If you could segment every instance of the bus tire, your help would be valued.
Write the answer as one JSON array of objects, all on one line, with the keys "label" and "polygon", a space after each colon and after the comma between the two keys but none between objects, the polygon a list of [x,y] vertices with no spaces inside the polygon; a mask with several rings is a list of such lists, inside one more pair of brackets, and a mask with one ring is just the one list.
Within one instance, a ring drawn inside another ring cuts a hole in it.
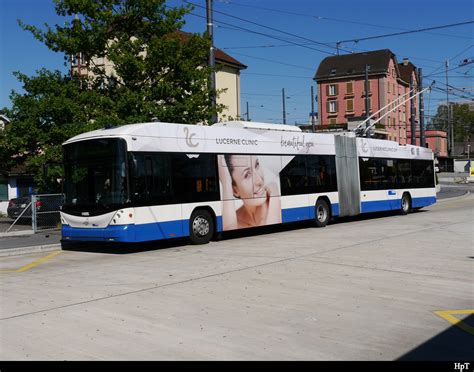
[{"label": "bus tire", "polygon": [[315,206],[315,226],[318,227],[325,227],[328,223],[331,217],[330,208],[326,200],[322,199],[318,199]]},{"label": "bus tire", "polygon": [[211,239],[214,233],[214,224],[213,219],[211,215],[208,211],[203,209],[199,209],[194,211],[191,216],[189,223],[190,235],[190,240],[192,244],[204,244],[208,243]]},{"label": "bus tire", "polygon": [[409,193],[404,193],[401,200],[401,206],[400,213],[403,215],[407,215],[411,210],[411,198]]}]

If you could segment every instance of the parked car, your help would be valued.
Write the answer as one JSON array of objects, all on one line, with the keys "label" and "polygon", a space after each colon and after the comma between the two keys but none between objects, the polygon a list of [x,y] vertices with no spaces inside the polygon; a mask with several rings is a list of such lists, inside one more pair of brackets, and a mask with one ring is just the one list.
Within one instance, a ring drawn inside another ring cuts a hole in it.
[{"label": "parked car", "polygon": [[[48,196],[36,200],[35,205],[38,222],[49,224],[49,223],[54,224],[60,221],[59,211],[63,203],[64,197],[61,195],[56,195],[54,196]],[[23,213],[21,220],[28,222],[29,220],[31,223],[32,213],[32,206],[30,206],[32,199],[31,195],[26,197],[14,198],[9,201],[7,212],[8,217],[12,219],[16,219]],[[24,212],[27,207],[29,209]],[[59,213],[52,213],[57,212]]]},{"label": "parked car", "polygon": [[[8,217],[13,219],[17,219],[21,214],[24,210],[26,208],[27,208],[31,201],[31,195],[26,197],[14,198],[10,200],[8,205],[7,212]],[[23,216],[25,218],[31,218],[32,213],[30,212],[32,211],[26,211]]]}]

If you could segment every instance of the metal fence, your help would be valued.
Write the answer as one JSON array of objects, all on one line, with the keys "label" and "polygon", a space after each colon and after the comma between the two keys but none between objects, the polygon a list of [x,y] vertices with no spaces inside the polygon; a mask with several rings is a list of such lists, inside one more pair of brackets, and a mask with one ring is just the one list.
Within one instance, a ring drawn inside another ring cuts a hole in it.
[{"label": "metal fence", "polygon": [[60,211],[64,201],[64,194],[41,194],[37,195],[32,195],[29,201],[19,206],[21,210],[20,214],[16,218],[6,232],[10,232],[14,227],[25,226],[31,226],[33,232],[60,229],[61,227]]}]

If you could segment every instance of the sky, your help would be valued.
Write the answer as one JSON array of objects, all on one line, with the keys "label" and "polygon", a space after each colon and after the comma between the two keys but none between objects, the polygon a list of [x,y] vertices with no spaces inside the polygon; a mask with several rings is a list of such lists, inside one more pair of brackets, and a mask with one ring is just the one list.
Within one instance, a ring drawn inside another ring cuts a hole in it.
[{"label": "sky", "polygon": [[[445,60],[448,64],[449,101],[460,102],[472,100],[474,96],[474,62],[461,66],[466,61],[474,61],[474,24],[358,41],[346,41],[465,22],[474,21],[474,0],[402,0],[396,1],[374,0],[214,0],[214,45],[249,67],[241,72],[241,115],[246,118],[247,103],[251,121],[283,123],[283,104],[282,89],[285,89],[286,123],[291,124],[308,122],[311,109],[311,86],[317,91],[316,83],[313,79],[319,64],[323,59],[336,53],[336,45],[340,41],[340,54],[354,53],[389,48],[400,62],[407,58],[418,67],[422,67],[425,87],[435,81],[435,89],[429,94],[425,94],[425,112],[428,117],[436,114],[437,106],[446,102],[446,83]],[[51,26],[71,20],[56,16],[53,0],[0,0],[0,107],[11,107],[10,96],[12,90],[22,93],[22,86],[12,74],[15,70],[30,75],[42,68],[67,72],[63,55],[51,51],[28,32],[21,29],[16,20],[43,28],[45,23]],[[206,28],[206,0],[189,0],[197,6],[187,17],[184,32],[204,32]],[[167,0],[169,6],[184,5],[183,0]]]}]

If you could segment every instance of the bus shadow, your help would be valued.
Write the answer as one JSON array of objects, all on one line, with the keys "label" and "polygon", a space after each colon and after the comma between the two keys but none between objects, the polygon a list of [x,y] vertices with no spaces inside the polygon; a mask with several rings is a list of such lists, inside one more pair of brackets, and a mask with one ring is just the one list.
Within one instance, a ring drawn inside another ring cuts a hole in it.
[{"label": "bus shadow", "polygon": [[[462,362],[472,360],[474,345],[474,339],[473,335],[454,325],[449,328],[398,358],[397,361],[451,361]],[[470,315],[461,321],[469,327],[474,328],[474,315]]]},{"label": "bus shadow", "polygon": [[61,241],[61,250],[68,251],[92,253],[111,254],[122,255],[147,252],[156,250],[176,248],[180,248],[184,249],[189,243],[188,239],[177,238],[177,239],[162,240],[134,243],[101,242],[75,242]]},{"label": "bus shadow", "polygon": [[[401,216],[400,211],[385,211],[381,212],[376,212],[366,213],[354,216],[339,217],[333,220],[331,224],[339,224],[356,221],[375,220],[384,218],[397,216]],[[428,210],[418,209],[419,210],[414,210],[409,213],[414,214],[424,213]]]},{"label": "bus shadow", "polygon": [[300,222],[295,222],[287,223],[279,225],[274,225],[258,227],[247,228],[239,230],[223,232],[219,237],[218,240],[226,240],[238,238],[254,236],[271,234],[281,232],[304,229],[308,228],[312,228],[313,226],[311,221],[302,221]]},{"label": "bus shadow", "polygon": [[[69,251],[110,254],[128,254],[139,253],[156,250],[178,248],[184,249],[190,246],[192,246],[187,238],[178,238],[174,239],[150,241],[146,242],[134,243],[102,242],[79,242],[61,241],[62,250]],[[274,225],[250,228],[232,231],[228,231],[218,234],[217,241],[271,234],[275,233],[299,230],[311,228],[315,228],[313,221],[309,220],[293,222],[278,225]],[[372,220],[397,216],[399,212],[389,211],[387,212],[376,212],[347,217],[339,217],[330,221],[329,226],[359,221]],[[427,211],[419,210],[411,213],[422,213]]]}]

